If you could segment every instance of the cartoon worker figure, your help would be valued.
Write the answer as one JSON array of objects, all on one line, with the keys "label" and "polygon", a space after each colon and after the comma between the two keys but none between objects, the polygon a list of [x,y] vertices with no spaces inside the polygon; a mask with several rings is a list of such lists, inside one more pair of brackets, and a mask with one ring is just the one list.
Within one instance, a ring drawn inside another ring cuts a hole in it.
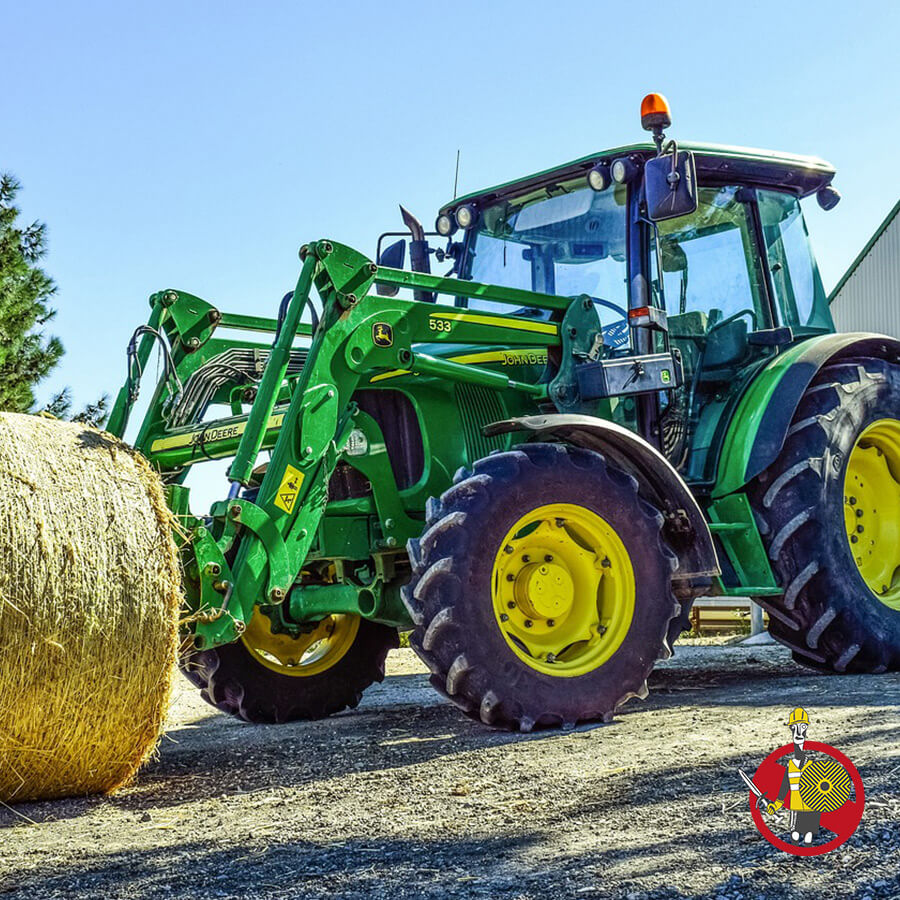
[{"label": "cartoon worker figure", "polygon": [[794,746],[779,748],[763,761],[752,780],[741,768],[739,774],[750,791],[756,825],[766,839],[789,852],[794,852],[786,842],[777,837],[758,815],[761,811],[780,818],[782,808],[789,813],[789,830],[798,856],[817,852],[810,847],[822,831],[835,836],[825,842],[827,849],[839,846],[855,831],[861,818],[864,801],[862,782],[852,762],[827,744],[810,741],[811,747],[807,751],[807,737],[810,721],[807,711],[798,707],[791,712],[787,724],[791,731]]},{"label": "cartoon worker figure", "polygon": [[792,711],[787,724],[791,730],[794,748],[787,765],[784,769],[784,776],[776,799],[768,804],[767,812],[772,815],[784,806],[790,811],[789,825],[792,839],[798,843],[801,839],[809,845],[819,833],[822,812],[813,809],[805,803],[801,793],[801,781],[804,771],[811,762],[809,756],[804,750],[809,726],[809,717],[804,709],[798,707]]}]

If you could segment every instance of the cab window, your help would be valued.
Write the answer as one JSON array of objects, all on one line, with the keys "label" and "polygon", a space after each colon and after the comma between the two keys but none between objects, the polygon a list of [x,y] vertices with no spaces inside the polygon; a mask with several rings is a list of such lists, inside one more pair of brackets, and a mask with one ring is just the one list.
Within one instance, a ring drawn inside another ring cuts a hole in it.
[{"label": "cab window", "polygon": [[832,330],[832,324],[822,283],[812,252],[799,201],[795,196],[779,192],[759,190],[757,194],[761,219],[779,324],[798,330],[809,328]]},{"label": "cab window", "polygon": [[658,225],[660,263],[662,268],[662,283],[671,331],[677,334],[683,325],[693,334],[703,335],[729,321],[743,320],[750,331],[768,327],[769,318],[747,205],[738,199],[740,187],[727,186],[719,188],[700,188],[697,212],[690,216],[662,222]]}]

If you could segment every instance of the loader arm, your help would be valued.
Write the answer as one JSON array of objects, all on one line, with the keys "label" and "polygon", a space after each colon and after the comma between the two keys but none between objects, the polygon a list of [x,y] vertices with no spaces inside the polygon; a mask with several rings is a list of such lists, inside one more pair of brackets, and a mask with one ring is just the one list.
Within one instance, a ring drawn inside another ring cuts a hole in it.
[{"label": "loader arm", "polygon": [[[398,597],[385,591],[384,579],[358,590],[347,584],[296,586],[327,502],[329,481],[353,431],[359,429],[377,446],[379,430],[352,400],[354,392],[376,375],[423,374],[520,394],[537,401],[547,398],[547,384],[521,382],[478,364],[478,353],[462,362],[420,352],[416,345],[449,343],[467,346],[552,347],[559,344],[559,324],[520,317],[470,313],[456,308],[368,293],[377,282],[429,291],[478,297],[556,312],[559,320],[573,299],[377,267],[369,259],[345,246],[321,240],[304,248],[304,265],[267,363],[249,416],[204,424],[206,455],[235,455],[228,476],[234,485],[230,498],[212,506],[212,523],[190,517],[188,603],[193,612],[195,647],[206,648],[232,641],[242,633],[256,606],[267,609],[283,604],[290,593],[290,618],[311,621],[334,609],[365,613],[382,621],[405,622]],[[314,285],[322,302],[322,316],[298,377],[285,379],[299,317]],[[401,510],[379,510],[385,548],[400,550],[422,525]],[[261,447],[271,446],[271,458],[253,501],[240,496],[238,488],[248,486]],[[193,447],[170,448],[158,433],[143,432],[147,453],[194,453]],[[192,443],[184,432],[174,439]],[[358,466],[378,464],[376,456]]]}]

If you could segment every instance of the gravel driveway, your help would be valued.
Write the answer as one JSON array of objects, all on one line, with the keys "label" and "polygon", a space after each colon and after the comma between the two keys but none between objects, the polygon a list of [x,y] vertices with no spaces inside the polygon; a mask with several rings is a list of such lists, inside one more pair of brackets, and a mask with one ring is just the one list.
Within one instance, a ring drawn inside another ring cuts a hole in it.
[{"label": "gravel driveway", "polygon": [[[828,677],[797,668],[782,648],[687,644],[655,672],[648,701],[633,701],[613,724],[522,736],[492,731],[466,719],[430,689],[423,668],[408,649],[391,654],[387,682],[369,691],[359,709],[324,721],[283,726],[246,726],[207,707],[184,680],[179,682],[170,726],[157,760],[116,797],[40,803],[0,810],[0,893],[35,900],[56,897],[275,897],[674,898],[900,898],[900,745],[897,741],[900,675]],[[790,736],[783,723],[794,705],[806,706],[812,718],[810,738],[834,745],[855,760],[867,788],[867,808],[858,832],[845,846],[825,857],[792,858],[768,845],[753,828],[737,767],[750,770]]]}]

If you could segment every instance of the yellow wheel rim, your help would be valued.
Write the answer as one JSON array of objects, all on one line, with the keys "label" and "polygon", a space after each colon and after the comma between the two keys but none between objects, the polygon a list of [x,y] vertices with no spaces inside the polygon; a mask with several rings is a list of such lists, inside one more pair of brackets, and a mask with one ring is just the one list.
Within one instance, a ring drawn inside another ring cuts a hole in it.
[{"label": "yellow wheel rim", "polygon": [[635,580],[629,554],[615,530],[604,519],[587,509],[573,504],[560,503],[541,506],[524,515],[509,529],[494,559],[492,597],[495,619],[508,644],[517,657],[538,671],[555,676],[574,677],[587,674],[605,663],[619,649],[631,626],[635,605]]},{"label": "yellow wheel rim", "polygon": [[269,669],[283,675],[298,677],[306,677],[318,674],[334,666],[347,652],[353,644],[360,626],[360,617],[352,615],[332,615],[319,622],[313,630],[297,637],[272,632],[270,619],[257,609],[247,626],[242,638],[244,645],[257,662]]},{"label": "yellow wheel rim", "polygon": [[844,482],[844,513],[845,527],[852,555],[866,584],[879,600],[892,609],[900,610],[900,420],[880,419],[868,426],[859,436],[848,459]]}]

